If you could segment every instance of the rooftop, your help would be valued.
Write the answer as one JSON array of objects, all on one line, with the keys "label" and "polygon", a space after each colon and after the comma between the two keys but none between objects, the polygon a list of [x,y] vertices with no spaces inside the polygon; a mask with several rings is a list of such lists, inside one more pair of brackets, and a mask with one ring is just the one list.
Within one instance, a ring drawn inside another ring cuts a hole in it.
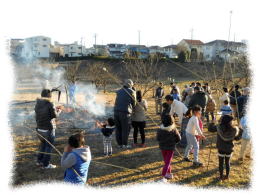
[{"label": "rooftop", "polygon": [[[212,41],[204,44],[207,45],[212,45],[218,43],[224,46],[227,46],[228,42],[229,41],[223,40],[216,40]],[[237,42],[231,41],[229,43],[230,46],[246,46],[246,44],[241,42]]]},{"label": "rooftop", "polygon": [[204,43],[202,41],[198,40],[184,39],[183,38],[184,41],[191,45],[203,45]]},{"label": "rooftop", "polygon": [[169,45],[164,47],[165,48],[171,48],[176,49],[177,47],[177,45]]}]

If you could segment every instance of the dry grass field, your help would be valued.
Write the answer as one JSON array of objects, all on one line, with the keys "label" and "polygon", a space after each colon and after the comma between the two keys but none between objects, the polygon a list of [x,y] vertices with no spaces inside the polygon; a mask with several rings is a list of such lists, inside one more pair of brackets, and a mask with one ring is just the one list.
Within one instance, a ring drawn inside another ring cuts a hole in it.
[{"label": "dry grass field", "polygon": [[[146,148],[135,148],[127,150],[118,149],[114,138],[113,141],[113,156],[109,157],[103,157],[103,152],[102,137],[101,133],[92,133],[85,131],[87,144],[91,149],[93,161],[92,161],[89,169],[88,182],[89,186],[113,187],[124,186],[143,183],[158,182],[161,178],[161,172],[163,164],[162,157],[155,137],[157,128],[155,124],[148,117],[146,131]],[[182,161],[183,149],[178,147],[180,154],[176,153],[172,161],[172,167],[174,178],[168,182],[188,186],[197,187],[246,188],[250,187],[251,169],[252,160],[246,159],[243,164],[238,163],[238,153],[240,149],[240,142],[235,142],[235,151],[232,157],[231,164],[231,174],[229,180],[222,182],[218,181],[218,163],[216,145],[216,134],[208,132],[206,127],[204,130],[207,138],[203,145],[201,145],[200,156],[201,161],[206,165],[200,168],[194,168],[190,163]],[[55,181],[62,181],[64,170],[59,166],[60,162],[60,158],[54,150],[53,153],[51,163],[58,165],[58,169],[48,170],[44,170],[36,166],[36,157],[39,143],[37,138],[33,131],[35,127],[34,121],[30,121],[17,125],[13,125],[12,130],[15,154],[13,173],[13,186],[19,186],[44,181],[52,182]],[[58,127],[56,131],[56,135],[55,146],[62,152],[69,136],[78,130],[68,128],[64,128],[63,121],[58,120]],[[33,100],[38,96],[33,92],[34,88],[28,85],[25,93],[14,94],[14,100]],[[153,118],[156,123],[160,123],[158,115],[155,115],[154,100],[150,94],[146,97],[149,107],[147,115]],[[99,95],[101,99],[106,100],[107,105],[113,105],[115,96],[114,92],[110,92],[106,94],[100,93]],[[10,109],[14,111],[26,106],[28,110],[32,110],[34,104],[28,104],[14,106]],[[211,153],[208,171],[207,166],[210,149]],[[133,142],[131,130],[129,142]]]}]

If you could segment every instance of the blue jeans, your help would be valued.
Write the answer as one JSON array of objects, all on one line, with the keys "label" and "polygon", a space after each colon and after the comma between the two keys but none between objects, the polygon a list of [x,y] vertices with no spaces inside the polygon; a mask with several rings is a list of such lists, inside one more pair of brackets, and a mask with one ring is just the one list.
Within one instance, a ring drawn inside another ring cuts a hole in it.
[{"label": "blue jeans", "polygon": [[[55,130],[49,130],[45,132],[39,131],[37,128],[37,134],[38,132],[41,136],[38,135],[38,137],[40,141],[39,152],[45,152],[43,153],[39,153],[37,157],[37,161],[38,163],[42,163],[45,167],[49,165],[51,157],[51,155],[49,154],[43,154],[46,153],[51,153],[52,151],[52,146],[45,140],[47,140],[52,144],[54,144],[55,134]],[[42,136],[46,139],[44,139],[41,137]]]},{"label": "blue jeans", "polygon": [[181,132],[181,140],[179,144],[181,146],[179,147],[186,148],[187,145],[186,132],[187,131],[183,130]]},{"label": "blue jeans", "polygon": [[186,132],[187,145],[185,149],[184,157],[186,158],[188,157],[190,152],[193,147],[194,149],[194,162],[199,162],[198,154],[199,152],[199,144],[195,136],[196,135],[193,135],[189,133]]}]

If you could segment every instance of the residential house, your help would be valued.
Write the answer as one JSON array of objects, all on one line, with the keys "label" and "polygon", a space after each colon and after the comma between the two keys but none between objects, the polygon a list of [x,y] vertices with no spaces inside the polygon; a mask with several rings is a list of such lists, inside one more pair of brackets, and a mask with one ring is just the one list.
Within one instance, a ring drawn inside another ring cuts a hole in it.
[{"label": "residential house", "polygon": [[202,61],[203,59],[203,47],[204,43],[203,42],[199,40],[183,39],[177,44],[178,52],[183,51],[185,52],[187,56],[187,60],[190,61]]},{"label": "residential house", "polygon": [[204,60],[207,61],[212,61],[220,59],[226,59],[223,57],[225,52],[231,54],[229,55],[234,55],[245,54],[246,52],[246,44],[242,42],[233,42],[231,41],[229,42],[225,40],[215,40],[204,44],[203,54],[204,52]]},{"label": "residential house", "polygon": [[177,45],[170,45],[163,47],[163,48],[162,50],[164,55],[169,58],[177,58],[178,56]]},{"label": "residential house", "polygon": [[95,54],[95,48],[93,47],[89,47],[91,48],[86,48],[85,52],[86,56],[96,55]]},{"label": "residential house", "polygon": [[[63,57],[65,56],[64,51],[64,47],[62,46],[57,45],[55,44],[56,45],[51,45],[50,48],[50,58],[56,58]],[[56,41],[55,43],[57,43]]]},{"label": "residential house", "polygon": [[43,36],[36,36],[28,38],[27,38],[24,40],[21,56],[22,57],[29,60],[31,59],[38,58],[49,58],[51,41],[51,38]]},{"label": "residential house", "polygon": [[126,45],[124,44],[117,44],[111,43],[113,44],[107,44],[108,49],[109,53],[109,55],[113,58],[121,59],[125,57],[124,56],[127,51]]},{"label": "residential house", "polygon": [[151,55],[158,53],[163,53],[162,47],[158,46],[150,46],[149,48],[148,46],[149,52]]},{"label": "residential house", "polygon": [[10,55],[13,56],[17,57],[21,57],[22,52],[24,43],[24,39],[10,39],[10,43],[9,41],[10,47]]},{"label": "residential house", "polygon": [[148,48],[144,45],[127,45],[127,53],[129,57],[135,57],[141,59],[145,59],[149,57],[149,48]]},{"label": "residential house", "polygon": [[74,43],[68,44],[61,44],[57,42],[55,42],[55,46],[58,47],[62,47],[63,49],[64,58],[65,57],[78,57],[85,56],[86,54],[86,50],[85,46],[78,44],[78,43],[76,40]]},{"label": "residential house", "polygon": [[231,62],[231,63],[235,61],[234,60],[240,56],[238,55],[240,55],[242,54],[238,52],[230,49],[225,49],[223,50],[219,53],[219,55],[220,59],[224,61]]},{"label": "residential house", "polygon": [[93,45],[94,50],[94,52],[95,50],[94,55],[99,56],[109,56],[110,54],[109,55],[109,50],[107,45]]}]

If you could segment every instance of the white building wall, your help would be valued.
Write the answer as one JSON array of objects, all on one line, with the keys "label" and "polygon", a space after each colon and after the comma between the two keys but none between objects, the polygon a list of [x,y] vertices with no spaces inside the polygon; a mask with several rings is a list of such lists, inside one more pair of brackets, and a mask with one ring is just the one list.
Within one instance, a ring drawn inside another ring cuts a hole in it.
[{"label": "white building wall", "polygon": [[178,57],[178,53],[177,53],[176,49],[170,48],[164,48],[163,50],[163,54],[167,55],[169,58],[174,58]]},{"label": "white building wall", "polygon": [[205,45],[203,46],[203,50],[204,60],[207,61],[211,61],[215,56],[214,57],[215,50],[215,46],[213,45]]},{"label": "white building wall", "polygon": [[87,51],[85,47],[85,46],[80,45],[76,42],[75,42],[71,44],[62,44],[56,43],[56,45],[59,45],[63,47],[63,50],[64,56],[73,57],[87,56],[86,55]]},{"label": "white building wall", "polygon": [[26,38],[24,42],[24,45],[22,53],[22,57],[25,58],[29,59],[38,58],[49,58],[50,50],[51,39],[49,37],[41,36],[38,36],[34,37]]},{"label": "white building wall", "polygon": [[[207,61],[216,60],[214,59],[218,56],[222,58],[225,57],[223,53],[220,52],[224,50],[225,50],[227,46],[222,44],[222,42],[218,42],[217,40],[217,42],[210,44],[205,44],[203,48],[204,55],[204,59]],[[246,51],[246,47],[244,46],[234,45],[230,45],[229,48],[231,50],[236,51],[240,53],[245,53]]]}]

